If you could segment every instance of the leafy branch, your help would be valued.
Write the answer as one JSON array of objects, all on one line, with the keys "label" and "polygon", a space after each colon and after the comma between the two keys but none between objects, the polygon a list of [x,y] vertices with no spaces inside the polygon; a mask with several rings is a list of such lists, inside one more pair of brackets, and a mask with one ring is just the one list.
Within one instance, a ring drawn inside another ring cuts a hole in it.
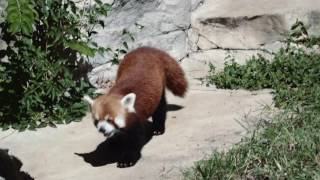
[{"label": "leafy branch", "polygon": [[6,9],[7,15],[7,20],[9,24],[9,31],[13,34],[17,33],[21,33],[25,35],[30,35],[33,31],[33,26],[36,20],[38,20],[38,14],[35,10],[34,8],[34,4],[33,0],[8,0],[8,5]]}]

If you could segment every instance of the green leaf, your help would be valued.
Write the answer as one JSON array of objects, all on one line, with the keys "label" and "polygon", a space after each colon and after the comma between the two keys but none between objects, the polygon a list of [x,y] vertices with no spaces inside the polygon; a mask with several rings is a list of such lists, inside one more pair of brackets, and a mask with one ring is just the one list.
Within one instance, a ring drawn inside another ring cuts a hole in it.
[{"label": "green leaf", "polygon": [[71,41],[72,42],[67,42],[66,45],[70,48],[74,50],[80,52],[78,53],[82,54],[92,57],[95,55],[95,49],[89,47],[85,42]]},{"label": "green leaf", "polygon": [[31,0],[8,0],[8,5],[6,9],[7,15],[7,20],[9,24],[9,32],[13,33],[13,34],[17,33],[21,33],[25,35],[30,35],[33,31],[33,25],[38,17],[38,13],[35,11],[34,6]]}]

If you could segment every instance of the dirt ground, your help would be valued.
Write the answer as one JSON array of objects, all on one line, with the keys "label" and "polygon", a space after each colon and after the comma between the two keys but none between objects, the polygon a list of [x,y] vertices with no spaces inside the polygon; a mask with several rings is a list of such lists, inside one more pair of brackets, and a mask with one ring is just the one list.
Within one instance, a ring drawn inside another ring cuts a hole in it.
[{"label": "dirt ground", "polygon": [[36,179],[43,180],[70,180],[75,179],[79,180],[98,179],[118,180],[129,179],[133,180],[140,179],[181,179],[183,170],[188,167],[192,166],[194,162],[209,155],[214,149],[226,150],[233,144],[237,142],[246,134],[246,130],[242,127],[238,121],[242,119],[246,115],[257,115],[264,104],[272,104],[272,97],[269,91],[263,91],[251,92],[240,90],[235,91],[227,90],[219,90],[212,88],[202,88],[192,88],[184,99],[174,97],[169,94],[168,103],[170,104],[166,124],[166,133],[160,136],[154,136],[144,147],[142,151],[142,156],[135,166],[123,169],[117,168],[115,163],[92,166],[74,153],[87,153],[95,150],[98,145],[104,141],[104,137],[96,131],[88,115],[80,122],[75,122],[68,125],[59,125],[57,129],[48,127],[34,131],[19,132],[11,130],[0,132],[0,148],[8,148],[11,154],[13,154],[23,162],[22,170],[27,172]]}]

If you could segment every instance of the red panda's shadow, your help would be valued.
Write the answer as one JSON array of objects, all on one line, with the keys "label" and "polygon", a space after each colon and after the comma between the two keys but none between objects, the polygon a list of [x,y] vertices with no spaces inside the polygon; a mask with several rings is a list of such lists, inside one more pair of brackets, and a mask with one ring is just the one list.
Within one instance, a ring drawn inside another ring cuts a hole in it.
[{"label": "red panda's shadow", "polygon": [[183,106],[175,104],[168,104],[166,105],[166,109],[167,113],[169,111],[177,111],[184,108]]},{"label": "red panda's shadow", "polygon": [[[83,158],[85,162],[89,163],[94,167],[102,166],[113,163],[119,162],[124,152],[128,153],[128,146],[131,147],[135,146],[134,143],[142,144],[142,146],[146,145],[151,139],[153,135],[153,127],[152,122],[147,121],[142,125],[143,129],[139,128],[135,129],[131,132],[127,133],[120,133],[115,135],[111,138],[109,138],[98,145],[94,151],[87,153],[74,153]],[[166,111],[177,111],[185,107],[173,104],[172,104],[168,104],[166,107]],[[142,138],[135,138],[144,141],[142,142],[137,142],[130,140],[128,141],[132,135],[136,135],[139,134],[144,134]],[[135,159],[135,164],[140,158],[140,152]],[[141,133],[142,130],[145,133]]]},{"label": "red panda's shadow", "polygon": [[21,168],[23,164],[18,158],[13,155],[8,154],[8,150],[2,149],[0,149],[0,179],[5,178],[3,179],[12,180],[33,180],[33,178],[27,173],[21,170]]},{"label": "red panda's shadow", "polygon": [[[94,151],[87,153],[74,153],[77,155],[83,158],[85,162],[89,163],[90,164],[94,167],[102,166],[113,163],[119,162],[121,158],[124,151],[128,151],[127,147],[128,145],[126,134],[123,134],[119,133],[110,138],[109,138],[98,145]],[[147,121],[144,125],[145,131],[145,135],[144,142],[136,142],[139,143],[143,143],[143,146],[149,142],[152,137],[153,133],[152,128],[152,123]],[[138,156],[136,161],[137,161],[141,158],[139,157]]]}]

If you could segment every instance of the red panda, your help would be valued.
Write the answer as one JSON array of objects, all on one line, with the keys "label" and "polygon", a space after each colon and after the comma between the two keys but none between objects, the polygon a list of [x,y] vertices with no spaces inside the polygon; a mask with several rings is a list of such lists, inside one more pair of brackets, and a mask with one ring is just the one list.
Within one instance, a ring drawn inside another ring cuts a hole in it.
[{"label": "red panda", "polygon": [[128,53],[121,62],[119,66],[114,86],[110,88],[109,92],[100,96],[93,100],[88,96],[83,97],[90,105],[91,112],[94,123],[99,132],[103,133],[107,137],[111,137],[119,132],[127,133],[130,140],[136,142],[129,148],[131,152],[125,152],[123,157],[118,163],[118,167],[125,167],[133,165],[140,156],[140,151],[144,143],[136,143],[144,141],[145,132],[143,129],[143,125],[151,116],[153,121],[152,126],[154,135],[159,135],[165,133],[166,106],[167,104],[165,94],[166,86],[174,95],[183,97],[187,90],[187,82],[183,70],[173,58],[163,51],[149,47],[142,47]]}]

